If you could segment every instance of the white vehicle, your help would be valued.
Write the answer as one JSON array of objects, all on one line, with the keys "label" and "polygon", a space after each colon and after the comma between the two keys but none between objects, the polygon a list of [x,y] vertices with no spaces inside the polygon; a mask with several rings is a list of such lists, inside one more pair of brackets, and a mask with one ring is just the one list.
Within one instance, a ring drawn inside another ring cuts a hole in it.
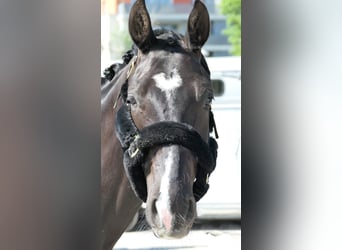
[{"label": "white vehicle", "polygon": [[211,73],[211,77],[214,87],[214,93],[215,97],[213,101],[212,108],[214,115],[219,136],[217,140],[219,147],[216,168],[210,177],[209,182],[210,187],[207,193],[197,204],[197,214],[199,219],[241,219],[241,123],[241,57],[214,57],[206,59]]}]

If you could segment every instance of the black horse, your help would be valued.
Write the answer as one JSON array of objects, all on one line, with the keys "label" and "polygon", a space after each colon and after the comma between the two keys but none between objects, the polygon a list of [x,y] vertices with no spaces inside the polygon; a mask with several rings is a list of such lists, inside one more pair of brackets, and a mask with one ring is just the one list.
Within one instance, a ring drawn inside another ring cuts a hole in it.
[{"label": "black horse", "polygon": [[183,36],[164,29],[152,31],[150,18],[143,0],[137,0],[131,10],[129,18],[129,31],[135,46],[125,55],[123,64],[116,65],[101,88],[101,145],[102,149],[101,168],[102,178],[101,182],[102,200],[102,248],[107,250],[112,248],[134,216],[143,202],[146,202],[146,218],[156,236],[164,238],[179,238],[188,234],[196,215],[196,202],[208,191],[208,176],[215,169],[217,144],[209,135],[214,125],[211,109],[213,94],[209,70],[200,49],[208,39],[210,27],[209,13],[203,3],[196,1],[189,17],[187,34]]}]

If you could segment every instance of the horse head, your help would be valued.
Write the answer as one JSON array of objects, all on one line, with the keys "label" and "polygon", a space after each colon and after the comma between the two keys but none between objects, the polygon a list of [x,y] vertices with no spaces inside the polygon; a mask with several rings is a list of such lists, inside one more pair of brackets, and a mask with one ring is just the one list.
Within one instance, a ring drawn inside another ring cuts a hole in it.
[{"label": "horse head", "polygon": [[196,201],[202,197],[209,187],[207,179],[215,166],[217,143],[209,135],[213,120],[210,109],[213,95],[209,69],[201,52],[202,47],[208,39],[210,28],[209,14],[204,4],[200,1],[196,1],[188,19],[186,36],[182,36],[170,31],[161,29],[156,31],[152,29],[150,17],[143,0],[137,0],[131,10],[129,18],[129,33],[136,46],[135,56],[130,60],[126,81],[122,86],[120,96],[125,100],[117,114],[116,132],[124,151],[124,164],[127,175],[133,189],[139,198],[146,202],[146,217],[154,232],[158,237],[167,238],[179,238],[187,235],[194,221],[196,214]]}]

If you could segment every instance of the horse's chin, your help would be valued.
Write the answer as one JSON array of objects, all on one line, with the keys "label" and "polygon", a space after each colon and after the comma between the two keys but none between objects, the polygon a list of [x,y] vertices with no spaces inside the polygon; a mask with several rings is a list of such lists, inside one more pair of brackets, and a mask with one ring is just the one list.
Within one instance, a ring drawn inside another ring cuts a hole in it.
[{"label": "horse's chin", "polygon": [[152,227],[152,230],[155,236],[162,239],[171,239],[169,240],[175,239],[179,239],[184,237],[187,236],[190,230],[191,226],[187,226],[180,229],[176,229],[166,230],[164,227],[160,228]]}]

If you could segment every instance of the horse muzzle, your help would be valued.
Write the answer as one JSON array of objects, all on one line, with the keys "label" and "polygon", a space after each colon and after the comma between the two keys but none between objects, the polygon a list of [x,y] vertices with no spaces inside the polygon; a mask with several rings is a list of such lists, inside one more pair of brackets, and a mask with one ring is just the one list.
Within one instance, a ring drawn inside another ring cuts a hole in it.
[{"label": "horse muzzle", "polygon": [[174,239],[181,238],[187,235],[189,232],[195,219],[196,211],[196,203],[193,197],[189,199],[179,200],[174,203],[182,204],[182,207],[177,209],[175,213],[165,206],[163,199],[152,200],[150,205],[146,211],[146,216],[147,220],[151,226],[154,233],[157,237],[167,239]]},{"label": "horse muzzle", "polygon": [[192,151],[198,158],[198,162],[196,178],[193,187],[193,193],[196,201],[202,198],[209,188],[208,177],[215,168],[216,164],[217,148],[218,147],[215,139],[209,137],[209,143],[205,142],[194,128],[187,124],[170,121],[164,121],[155,123],[140,130],[137,128],[132,118],[129,105],[123,104],[116,114],[116,134],[121,144],[123,150],[124,156],[123,160],[125,171],[132,188],[135,193],[142,201],[146,202],[147,198],[147,191],[145,175],[142,166],[150,149],[157,146],[180,145]]}]

